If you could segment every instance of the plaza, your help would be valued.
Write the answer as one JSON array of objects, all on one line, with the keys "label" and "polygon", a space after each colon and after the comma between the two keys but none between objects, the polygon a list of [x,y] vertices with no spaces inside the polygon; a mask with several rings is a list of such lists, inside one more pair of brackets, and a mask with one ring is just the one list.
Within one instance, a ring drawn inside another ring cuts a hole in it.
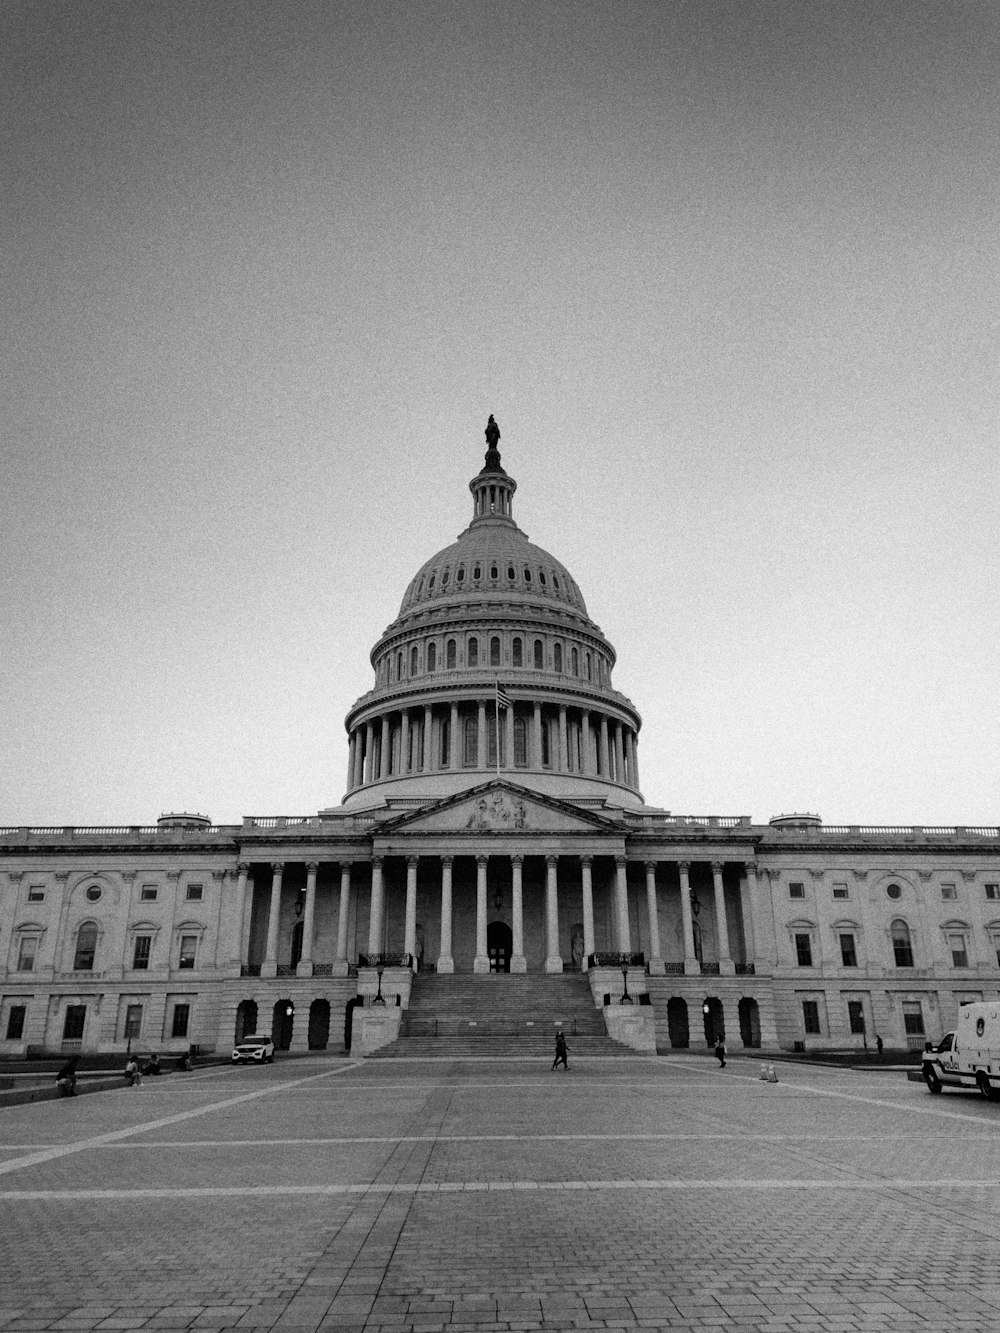
[{"label": "plaza", "polygon": [[997,1110],[977,1096],[932,1097],[898,1070],[849,1071],[780,1062],[775,1085],[759,1080],[760,1061],[738,1056],[721,1069],[708,1057],[684,1053],[657,1059],[575,1059],[571,1043],[569,1072],[550,1072],[548,1061],[284,1059],[267,1068],[210,1067],[103,1094],[0,1110],[0,1330],[237,1328],[291,1330],[526,1330],[538,1328],[800,1330],[993,1330],[1000,1324],[1000,1285],[994,1260],[1000,1231]]}]

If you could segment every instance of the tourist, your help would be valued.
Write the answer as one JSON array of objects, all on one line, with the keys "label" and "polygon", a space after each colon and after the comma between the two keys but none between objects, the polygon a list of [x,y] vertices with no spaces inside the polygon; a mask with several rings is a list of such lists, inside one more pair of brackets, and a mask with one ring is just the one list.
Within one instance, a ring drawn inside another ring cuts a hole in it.
[{"label": "tourist", "polygon": [[714,1052],[719,1061],[721,1067],[725,1068],[726,1062],[726,1047],[722,1035],[718,1035],[714,1047]]},{"label": "tourist", "polygon": [[56,1083],[61,1096],[72,1096],[76,1095],[75,1089],[77,1080],[76,1068],[77,1056],[72,1056],[59,1071],[56,1078]]},{"label": "tourist", "polygon": [[567,1056],[568,1050],[564,1034],[561,1029],[557,1031],[555,1041],[555,1057],[552,1066],[553,1072],[561,1062],[564,1069],[568,1069]]}]

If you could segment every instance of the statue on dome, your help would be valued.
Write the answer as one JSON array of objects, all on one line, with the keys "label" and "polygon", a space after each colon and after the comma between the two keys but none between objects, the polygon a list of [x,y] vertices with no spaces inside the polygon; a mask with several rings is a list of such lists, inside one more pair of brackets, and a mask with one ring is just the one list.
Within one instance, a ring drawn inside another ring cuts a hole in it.
[{"label": "statue on dome", "polygon": [[490,414],[485,432],[488,449],[496,450],[500,439],[500,431],[493,414]]}]

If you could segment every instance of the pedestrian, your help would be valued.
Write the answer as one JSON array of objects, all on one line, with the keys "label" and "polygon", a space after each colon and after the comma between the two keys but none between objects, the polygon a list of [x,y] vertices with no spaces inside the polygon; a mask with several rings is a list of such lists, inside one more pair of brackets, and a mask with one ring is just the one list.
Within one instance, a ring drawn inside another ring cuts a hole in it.
[{"label": "pedestrian", "polygon": [[130,1055],[125,1068],[125,1076],[132,1087],[141,1087],[142,1081],[142,1073],[138,1062],[134,1056]]},{"label": "pedestrian", "polygon": [[881,1059],[884,1044],[880,1034],[876,1034],[875,1042],[878,1056]]},{"label": "pedestrian", "polygon": [[159,1075],[161,1072],[160,1060],[158,1054],[153,1053],[149,1061],[142,1072],[147,1075]]},{"label": "pedestrian", "polygon": [[721,1067],[725,1068],[726,1062],[726,1047],[722,1035],[718,1035],[714,1047],[714,1052],[719,1061]]},{"label": "pedestrian", "polygon": [[75,1089],[77,1080],[76,1068],[77,1056],[72,1056],[59,1071],[56,1078],[56,1083],[61,1096],[72,1096],[76,1095]]},{"label": "pedestrian", "polygon": [[563,1031],[561,1029],[556,1032],[555,1047],[555,1057],[552,1066],[553,1072],[561,1062],[563,1068],[568,1070],[568,1065],[567,1061],[568,1049]]}]

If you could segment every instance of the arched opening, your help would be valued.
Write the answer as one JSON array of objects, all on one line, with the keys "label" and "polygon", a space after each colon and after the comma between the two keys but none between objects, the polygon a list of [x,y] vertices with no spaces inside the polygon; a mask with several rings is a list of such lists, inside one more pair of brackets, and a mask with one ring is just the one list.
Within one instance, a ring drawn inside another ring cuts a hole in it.
[{"label": "arched opening", "polygon": [[258,1008],[256,1002],[252,1000],[242,1000],[237,1008],[234,1036],[234,1044],[239,1044],[246,1036],[257,1034]]},{"label": "arched opening", "polygon": [[456,653],[456,641],[453,639],[448,639],[446,646],[446,669],[450,670],[455,669],[457,660]]},{"label": "arched opening", "polygon": [[363,1006],[363,998],[359,996],[355,996],[349,1001],[345,1007],[344,1040],[344,1048],[349,1053],[351,1049],[352,1041],[353,1013],[356,1007]]},{"label": "arched opening", "polygon": [[84,922],[78,929],[73,967],[74,971],[92,970],[94,966],[98,936],[98,929],[95,922]]},{"label": "arched opening", "polygon": [[294,1022],[294,1003],[288,998],[277,1001],[274,1006],[272,1021],[272,1040],[277,1050],[288,1050],[291,1044]]},{"label": "arched opening", "polygon": [[512,642],[512,665],[515,667],[522,667],[523,661],[522,641],[520,637],[515,637]]},{"label": "arched opening", "polygon": [[554,669],[556,673],[561,673],[563,668],[562,657],[562,648],[561,644],[557,643],[554,646]]},{"label": "arched opening", "polygon": [[490,972],[509,972],[513,941],[511,928],[504,922],[499,920],[487,924],[487,950],[490,962]]},{"label": "arched opening", "polygon": [[297,966],[302,957],[303,935],[303,930],[304,926],[302,921],[297,921],[294,926],[291,933],[290,964],[293,968]]},{"label": "arched opening", "polygon": [[411,647],[410,660],[410,676],[416,676],[418,672],[418,650],[416,646]]},{"label": "arched opening", "polygon": [[702,1007],[706,1045],[710,1047],[714,1046],[717,1039],[721,1038],[725,1041],[725,1029],[723,1005],[717,997],[705,997]]},{"label": "arched opening", "polygon": [[760,1022],[758,1004],[754,998],[744,997],[739,1000],[738,1009],[741,1040],[745,1048],[759,1048],[761,1044]]},{"label": "arched opening", "polygon": [[544,665],[544,650],[542,640],[536,639],[533,646],[533,652],[534,668],[537,670],[542,670]]},{"label": "arched opening", "polygon": [[309,1013],[308,1038],[308,1049],[313,1050],[323,1050],[327,1048],[329,1040],[330,1014],[330,1003],[324,999],[317,999],[312,1002]]},{"label": "arched opening", "polygon": [[499,666],[501,657],[501,647],[499,637],[493,636],[490,641],[490,666]]},{"label": "arched opening", "polygon": [[474,638],[469,638],[467,646],[467,665],[470,667],[478,667],[478,640]]},{"label": "arched opening", "polygon": [[683,998],[675,996],[670,998],[667,1008],[668,1034],[672,1048],[689,1048],[689,1025],[687,1004]]},{"label": "arched opening", "polygon": [[436,643],[430,642],[427,646],[427,672],[433,672],[436,670]]},{"label": "arched opening", "polygon": [[910,932],[906,922],[901,919],[892,920],[890,930],[896,966],[902,968],[910,968],[914,967],[912,944]]}]

